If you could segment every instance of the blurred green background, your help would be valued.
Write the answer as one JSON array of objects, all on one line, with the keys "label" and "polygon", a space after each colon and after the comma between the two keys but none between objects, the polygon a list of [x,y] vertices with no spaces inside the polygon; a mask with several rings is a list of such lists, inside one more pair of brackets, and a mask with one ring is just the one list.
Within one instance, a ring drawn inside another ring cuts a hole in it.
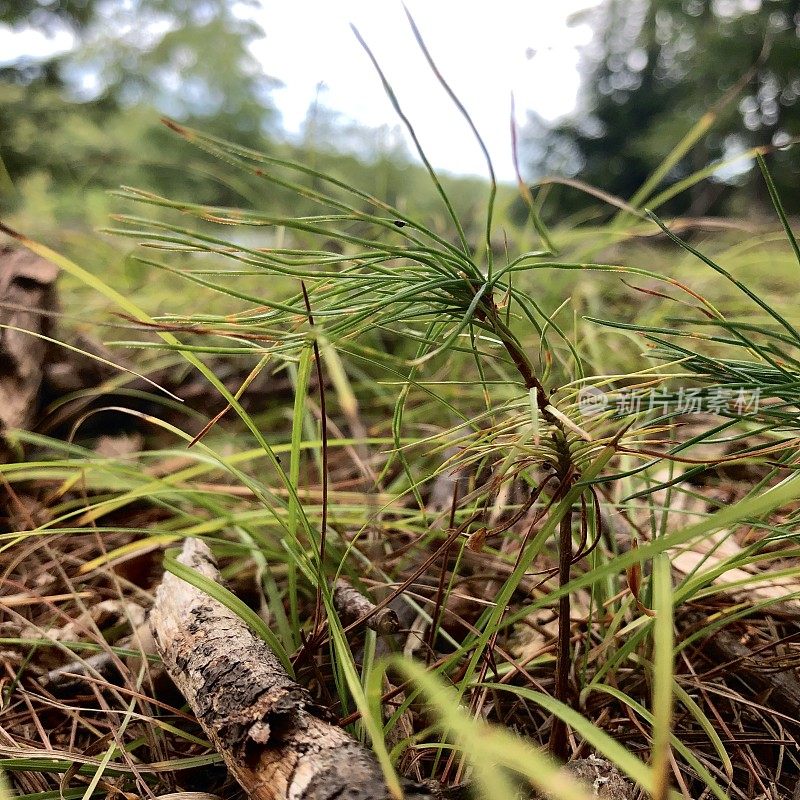
[{"label": "blurred green background", "polygon": [[[286,137],[272,96],[280,82],[266,75],[251,46],[270,33],[259,25],[258,5],[227,0],[5,0],[0,3],[0,29],[6,42],[34,29],[55,41],[66,36],[72,44],[57,54],[0,53],[0,210],[35,234],[103,225],[113,204],[105,192],[121,184],[141,185],[164,195],[180,194],[216,203],[242,202],[237,187],[227,184],[218,165],[187,148],[157,122],[161,113],[245,145],[275,151],[340,172],[352,183],[391,199],[424,204],[431,192],[404,147],[383,131],[357,130],[324,107],[311,108],[301,136]],[[567,23],[590,25],[594,35],[582,53],[582,91],[571,116],[549,123],[531,112],[523,136],[522,167],[526,179],[552,174],[573,177],[628,200],[693,125],[709,128],[661,181],[667,186],[702,168],[734,159],[756,145],[774,149],[770,163],[789,212],[800,211],[800,150],[789,146],[800,132],[800,0],[606,0],[572,17]],[[741,158],[670,202],[668,212],[695,215],[752,213],[754,204],[768,200],[749,158]],[[594,198],[560,187],[549,194],[544,214],[552,221],[598,204]],[[477,188],[468,182],[460,193],[468,195],[463,210],[468,213]]]}]

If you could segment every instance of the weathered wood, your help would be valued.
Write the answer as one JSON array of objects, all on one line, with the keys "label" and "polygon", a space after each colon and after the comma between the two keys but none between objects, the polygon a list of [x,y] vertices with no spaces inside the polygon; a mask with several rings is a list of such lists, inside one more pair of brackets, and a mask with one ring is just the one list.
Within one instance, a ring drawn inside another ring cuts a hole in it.
[{"label": "weathered wood", "polygon": [[56,308],[55,282],[58,272],[58,268],[28,251],[0,247],[0,325],[0,386],[0,429],[28,427],[34,418],[38,407],[38,396],[50,345],[41,335],[48,336],[53,325],[49,313]]},{"label": "weathered wood", "polygon": [[[309,694],[289,677],[268,645],[254,636],[246,625],[232,612],[206,594],[172,574],[164,574],[150,617],[155,643],[168,672],[188,702],[208,736],[241,786],[253,800],[385,800],[390,796],[373,753],[325,718],[325,712],[315,704]],[[203,541],[187,538],[178,561],[216,582],[220,577],[214,558]],[[419,800],[434,797],[426,788],[408,782],[404,788],[407,799]]]},{"label": "weathered wood", "polygon": [[356,589],[345,579],[340,578],[335,582],[333,596],[334,605],[340,617],[348,624],[370,615],[366,621],[366,625],[380,635],[389,635],[398,631],[400,624],[397,614],[391,607],[385,607],[376,611],[376,605]]}]

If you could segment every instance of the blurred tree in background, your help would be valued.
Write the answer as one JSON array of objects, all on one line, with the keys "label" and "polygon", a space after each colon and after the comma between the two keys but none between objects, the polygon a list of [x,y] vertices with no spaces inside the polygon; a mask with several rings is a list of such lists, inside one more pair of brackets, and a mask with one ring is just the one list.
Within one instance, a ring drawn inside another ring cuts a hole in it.
[{"label": "blurred tree in background", "polygon": [[[624,198],[630,198],[692,127],[710,122],[709,111],[717,116],[712,125],[670,171],[666,182],[677,181],[717,160],[727,160],[757,145],[783,146],[800,135],[800,0],[609,0],[586,13],[595,33],[586,56],[583,95],[574,117],[550,130],[534,117],[526,130],[530,157],[537,173],[568,174]],[[753,161],[741,161],[675,198],[667,208],[670,212],[697,215],[743,211],[733,204],[761,195],[763,183],[755,170],[746,171]],[[771,156],[772,171],[788,209],[800,212],[800,147],[779,150]],[[586,198],[569,191],[561,191],[562,206],[586,203]],[[722,103],[724,96],[742,81],[739,92],[731,92],[730,102]],[[748,183],[747,193],[736,187]]]},{"label": "blurred tree in background", "polygon": [[39,31],[49,35],[69,33],[75,44],[67,52],[40,59],[22,57],[0,68],[0,153],[3,184],[0,204],[7,210],[25,205],[37,208],[40,225],[102,219],[106,209],[105,197],[93,189],[106,189],[133,182],[167,194],[192,192],[197,183],[216,186],[216,197],[204,194],[206,200],[223,202],[231,192],[221,183],[209,182],[208,171],[214,161],[175,147],[175,137],[157,123],[160,113],[250,146],[261,146],[278,121],[268,93],[277,83],[264,75],[249,50],[249,44],[264,32],[245,15],[246,6],[221,0],[130,0],[124,3],[99,0],[0,0],[0,21],[16,31]]},{"label": "blurred tree in background", "polygon": [[[108,214],[121,206],[107,191],[126,183],[167,196],[222,205],[242,205],[297,215],[320,213],[319,205],[273,185],[266,192],[263,181],[231,170],[215,158],[190,146],[158,122],[162,114],[223,138],[338,175],[366,191],[404,207],[410,202],[425,217],[447,229],[447,219],[423,169],[414,165],[396,128],[365,129],[343,118],[318,100],[312,103],[298,141],[290,143],[270,97],[278,82],[266,76],[250,51],[250,43],[266,34],[252,19],[256,4],[239,0],[0,0],[0,22],[21,36],[34,31],[73,42],[60,54],[0,61],[0,214],[16,213],[16,222],[31,234],[49,236],[69,228],[78,231],[108,223]],[[456,206],[467,216],[484,201],[485,187],[480,180],[443,177],[445,184],[458,184]]]},{"label": "blurred tree in background", "polygon": [[[411,206],[435,226],[447,231],[448,220],[424,170],[412,162],[397,128],[366,129],[345,119],[317,100],[312,103],[300,136],[294,140],[283,131],[270,93],[279,83],[264,74],[249,47],[266,32],[252,20],[256,3],[239,0],[0,0],[0,22],[21,36],[35,31],[73,43],[63,52],[43,57],[20,57],[0,67],[0,213],[32,235],[48,237],[108,224],[108,215],[122,204],[107,191],[129,184],[169,197],[222,205],[246,206],[281,215],[320,214],[319,203],[239,172],[185,142],[158,122],[161,114],[240,144],[338,175],[355,186],[407,209]],[[458,185],[455,203],[468,222],[485,200],[485,186],[482,180],[442,177],[446,186]],[[282,177],[314,183],[314,179],[293,174]]]},{"label": "blurred tree in background", "polygon": [[[277,188],[266,192],[246,176],[233,176],[215,160],[179,141],[157,121],[161,113],[222,137],[339,174],[356,185],[401,205],[409,201],[422,213],[441,213],[424,176],[413,163],[393,128],[367,132],[318,102],[313,102],[299,139],[289,145],[272,101],[276,81],[264,75],[249,46],[266,32],[255,22],[251,0],[0,0],[0,25],[20,33],[36,31],[72,42],[55,55],[0,60],[0,213],[24,213],[28,232],[102,225],[116,204],[105,192],[127,183],[169,196],[201,199],[208,203],[253,205],[297,213],[316,213],[317,207],[300,208]],[[704,128],[695,143],[676,161],[663,181],[671,184],[715,162],[727,161],[757,145],[779,147],[800,136],[800,0],[606,0],[580,17],[593,25],[595,37],[585,53],[583,95],[573,118],[552,128],[532,114],[526,132],[527,158],[535,174],[567,174],[628,200],[689,131]],[[754,197],[763,197],[763,183],[748,159],[741,159],[675,197],[663,210],[683,214],[745,213]],[[800,148],[786,148],[771,155],[773,173],[790,212],[800,211]],[[549,213],[581,209],[594,203],[573,189],[560,188],[545,205]],[[461,188],[457,200],[469,218],[482,202],[480,182],[454,179]]]}]

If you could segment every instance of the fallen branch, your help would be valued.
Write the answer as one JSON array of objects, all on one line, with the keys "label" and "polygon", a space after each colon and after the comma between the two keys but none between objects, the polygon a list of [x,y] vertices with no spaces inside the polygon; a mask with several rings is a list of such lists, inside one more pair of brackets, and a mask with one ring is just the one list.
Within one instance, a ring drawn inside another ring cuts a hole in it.
[{"label": "fallen branch", "polygon": [[[155,642],[167,670],[236,780],[253,800],[329,800],[345,797],[349,800],[388,800],[389,796],[380,767],[371,752],[325,718],[325,711],[315,705],[309,694],[289,677],[267,643],[257,638],[239,618],[220,603],[174,575],[166,573],[158,590],[150,619]],[[214,581],[219,581],[219,572],[209,548],[200,540],[187,538],[178,561]],[[435,795],[425,788],[406,781],[403,789],[408,800],[433,800]]]}]

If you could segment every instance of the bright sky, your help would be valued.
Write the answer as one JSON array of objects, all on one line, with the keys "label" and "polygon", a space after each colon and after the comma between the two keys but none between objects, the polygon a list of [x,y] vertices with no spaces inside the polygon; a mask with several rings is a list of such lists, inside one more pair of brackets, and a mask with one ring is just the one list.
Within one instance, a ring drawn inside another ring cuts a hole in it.
[{"label": "bright sky", "polygon": [[[288,132],[297,132],[314,98],[344,117],[371,128],[399,123],[365,52],[361,49],[348,25],[355,24],[377,57],[434,166],[457,174],[487,174],[478,146],[429,69],[415,41],[399,0],[260,0],[260,10],[253,13],[266,31],[266,38],[255,44],[253,50],[267,73],[285,84],[272,95]],[[579,86],[579,47],[588,43],[592,34],[587,24],[568,25],[570,15],[600,0],[491,0],[407,0],[407,4],[438,66],[472,116],[489,149],[499,180],[514,180],[510,138],[511,93],[515,96],[517,122],[524,123],[528,108],[550,121],[573,110]],[[22,55],[33,56],[70,48],[71,38],[66,32],[51,39],[32,29],[15,34],[0,28],[0,61],[10,61]]]},{"label": "bright sky", "polygon": [[[375,127],[398,122],[377,76],[348,25],[355,24],[381,64],[433,165],[456,173],[487,174],[483,158],[471,134],[430,71],[414,39],[399,0],[296,0],[262,0],[263,11],[257,16],[268,36],[254,48],[267,73],[287,84],[274,95],[288,131],[297,131],[322,82],[325,88],[319,99],[323,104],[364,125]],[[598,0],[492,0],[407,0],[407,4],[437,65],[471,115],[487,145],[500,180],[514,180],[510,135],[510,97],[514,93],[517,120],[523,124],[528,108],[550,121],[573,110],[579,86],[578,47],[589,43],[592,30],[585,24],[568,26],[568,18],[578,10],[596,5]]]}]

